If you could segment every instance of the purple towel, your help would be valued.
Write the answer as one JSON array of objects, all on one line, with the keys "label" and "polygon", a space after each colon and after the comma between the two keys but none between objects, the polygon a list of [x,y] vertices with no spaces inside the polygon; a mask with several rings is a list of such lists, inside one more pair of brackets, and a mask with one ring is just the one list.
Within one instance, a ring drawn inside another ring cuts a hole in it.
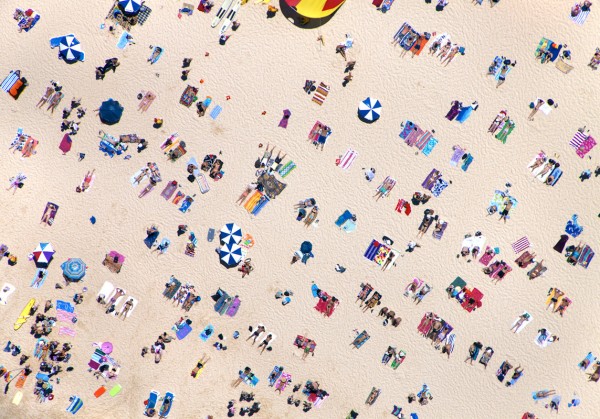
[{"label": "purple towel", "polygon": [[291,112],[289,109],[285,109],[283,112],[283,116],[278,126],[283,128],[287,128],[289,117],[291,116]]},{"label": "purple towel", "polygon": [[236,296],[225,314],[233,318],[235,316],[240,306],[241,302],[241,300]]}]

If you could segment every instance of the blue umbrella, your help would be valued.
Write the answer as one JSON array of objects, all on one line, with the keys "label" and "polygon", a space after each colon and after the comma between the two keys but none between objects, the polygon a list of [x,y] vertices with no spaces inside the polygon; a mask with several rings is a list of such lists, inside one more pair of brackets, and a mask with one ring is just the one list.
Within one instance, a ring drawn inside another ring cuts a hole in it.
[{"label": "blue umbrella", "polygon": [[80,280],[85,276],[86,272],[86,266],[84,262],[79,258],[71,258],[64,262],[61,266],[63,270],[63,275],[69,280],[76,282]]},{"label": "blue umbrella", "polygon": [[114,100],[112,98],[102,103],[99,109],[99,116],[102,122],[109,125],[112,125],[120,121],[124,109],[119,102]]},{"label": "blue umbrella", "polygon": [[81,50],[81,46],[79,41],[72,35],[67,35],[61,38],[59,42],[59,56],[63,58],[67,62],[83,61],[84,57],[84,54]]},{"label": "blue umbrella", "polygon": [[227,266],[237,265],[241,261],[242,257],[242,248],[238,244],[230,243],[221,247],[219,254],[221,261]]},{"label": "blue umbrella", "polygon": [[141,0],[119,0],[118,5],[127,15],[134,15],[138,13],[140,9],[141,5]]},{"label": "blue umbrella", "polygon": [[220,231],[220,239],[223,244],[239,244],[242,238],[242,233],[241,229],[237,224],[233,223],[227,223]]},{"label": "blue umbrella", "polygon": [[300,250],[303,254],[310,253],[312,250],[312,243],[308,241],[304,241],[301,245]]},{"label": "blue umbrella", "polygon": [[372,97],[368,97],[359,104],[358,110],[358,114],[359,118],[365,122],[371,123],[375,121],[380,118],[381,110],[381,103],[376,99],[370,98]]}]

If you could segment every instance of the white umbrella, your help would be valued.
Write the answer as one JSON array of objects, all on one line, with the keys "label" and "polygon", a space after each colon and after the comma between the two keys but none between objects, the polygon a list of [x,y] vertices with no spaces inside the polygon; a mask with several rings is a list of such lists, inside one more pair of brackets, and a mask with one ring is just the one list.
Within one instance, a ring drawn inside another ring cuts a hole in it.
[{"label": "white umbrella", "polygon": [[368,97],[359,104],[358,110],[358,114],[360,119],[366,122],[373,122],[380,118],[381,110],[382,106],[379,100]]}]

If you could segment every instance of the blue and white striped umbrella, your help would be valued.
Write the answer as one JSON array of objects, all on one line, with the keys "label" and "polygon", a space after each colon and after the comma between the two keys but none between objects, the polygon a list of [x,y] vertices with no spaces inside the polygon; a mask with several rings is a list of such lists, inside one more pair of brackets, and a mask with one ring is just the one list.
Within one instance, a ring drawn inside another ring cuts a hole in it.
[{"label": "blue and white striped umbrella", "polygon": [[220,231],[220,241],[224,244],[239,244],[242,238],[242,231],[240,227],[234,223],[227,223]]},{"label": "blue and white striped umbrella", "polygon": [[119,0],[118,5],[126,14],[133,15],[138,13],[140,9],[141,5],[141,0]]},{"label": "blue and white striped umbrella", "polygon": [[230,243],[221,247],[219,253],[221,261],[226,265],[229,266],[237,265],[241,261],[242,257],[242,248],[238,244]]},{"label": "blue and white striped umbrella", "polygon": [[80,42],[76,39],[74,35],[68,35],[61,38],[59,45],[59,55],[66,61],[71,62],[83,60],[84,54],[81,50]]},{"label": "blue and white striped umbrella", "polygon": [[368,96],[366,99],[359,104],[358,111],[358,115],[360,119],[366,122],[374,122],[380,118],[381,110],[382,107],[379,101]]}]

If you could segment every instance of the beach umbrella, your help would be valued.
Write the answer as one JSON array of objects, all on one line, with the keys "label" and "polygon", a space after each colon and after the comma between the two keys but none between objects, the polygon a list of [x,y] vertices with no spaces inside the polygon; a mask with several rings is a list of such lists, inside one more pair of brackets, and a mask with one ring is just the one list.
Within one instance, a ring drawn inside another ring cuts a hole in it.
[{"label": "beach umbrella", "polygon": [[365,122],[374,122],[380,118],[381,110],[381,105],[379,101],[370,97],[368,97],[359,104],[358,110],[358,114],[359,118]]},{"label": "beach umbrella", "polygon": [[61,38],[59,42],[59,56],[63,58],[66,62],[73,62],[83,60],[85,54],[81,51],[81,47],[80,43],[75,36],[71,34],[72,35],[67,35]]},{"label": "beach umbrella", "polygon": [[112,125],[120,121],[124,109],[119,102],[114,100],[112,98],[102,103],[99,109],[99,114],[100,120],[104,123],[108,125]]},{"label": "beach umbrella", "polygon": [[301,245],[300,250],[303,254],[306,254],[311,252],[312,250],[312,243],[308,241],[304,241]]},{"label": "beach umbrella", "polygon": [[71,258],[60,265],[63,271],[63,275],[69,280],[75,282],[79,281],[85,276],[86,272],[86,264],[79,258]]},{"label": "beach umbrella", "polygon": [[242,238],[242,233],[241,229],[237,224],[233,223],[226,223],[220,231],[220,240],[225,244],[239,244]]},{"label": "beach umbrella", "polygon": [[242,251],[241,247],[237,244],[233,243],[229,243],[222,246],[219,252],[220,258],[223,263],[227,266],[237,265],[241,261],[242,257]]},{"label": "beach umbrella", "polygon": [[141,5],[141,0],[119,0],[118,3],[119,8],[123,10],[125,14],[130,15],[134,15],[138,13],[140,9]]},{"label": "beach umbrella", "polygon": [[33,258],[36,264],[43,266],[47,266],[52,259],[55,252],[51,244],[49,243],[39,243],[35,249],[33,253]]}]

